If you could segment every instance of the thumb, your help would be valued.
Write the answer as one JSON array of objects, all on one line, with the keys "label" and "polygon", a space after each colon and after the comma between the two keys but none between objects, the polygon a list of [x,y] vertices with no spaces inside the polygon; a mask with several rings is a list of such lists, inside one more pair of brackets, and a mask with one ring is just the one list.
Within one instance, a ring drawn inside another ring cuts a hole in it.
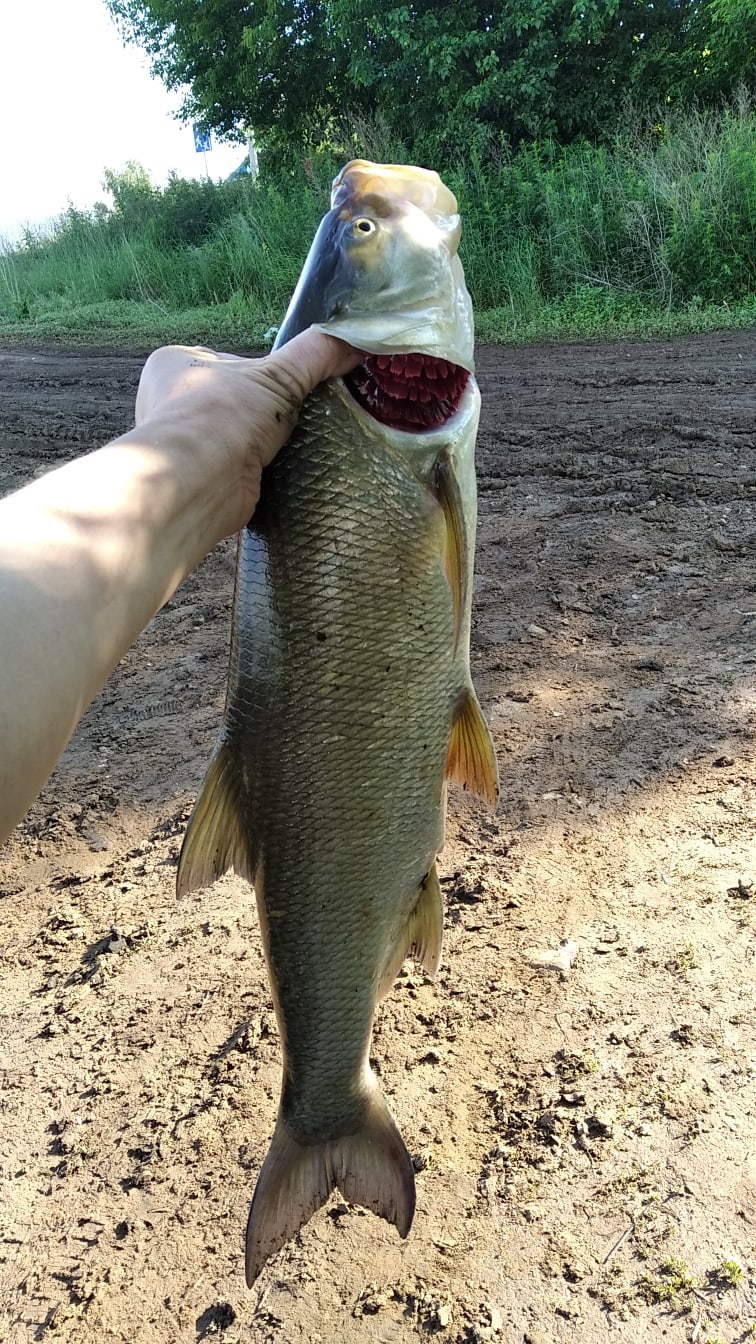
[{"label": "thumb", "polygon": [[291,399],[299,405],[320,382],[332,377],[342,376],[354,369],[364,357],[362,352],[335,337],[326,334],[313,328],[309,328],[263,359],[266,371],[282,388],[286,388]]}]

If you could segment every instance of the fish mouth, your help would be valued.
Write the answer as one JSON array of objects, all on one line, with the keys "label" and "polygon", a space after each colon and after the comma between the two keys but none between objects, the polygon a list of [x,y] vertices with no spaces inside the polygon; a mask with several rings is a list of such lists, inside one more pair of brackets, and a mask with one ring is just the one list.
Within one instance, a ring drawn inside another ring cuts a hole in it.
[{"label": "fish mouth", "polygon": [[419,353],[403,354],[367,354],[361,364],[343,379],[349,391],[361,407],[377,421],[392,429],[415,433],[437,428],[453,418],[459,407],[470,379],[469,370],[437,357]]}]

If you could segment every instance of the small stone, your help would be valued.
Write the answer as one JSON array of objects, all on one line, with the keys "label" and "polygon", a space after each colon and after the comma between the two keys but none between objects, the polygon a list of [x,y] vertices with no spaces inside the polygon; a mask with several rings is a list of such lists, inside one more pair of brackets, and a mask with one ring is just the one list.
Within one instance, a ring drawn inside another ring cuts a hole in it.
[{"label": "small stone", "polygon": [[450,1324],[452,1319],[452,1310],[450,1304],[439,1304],[436,1309],[435,1316],[436,1323],[439,1329],[447,1328]]},{"label": "small stone", "polygon": [[81,827],[81,833],[84,839],[89,843],[90,852],[100,852],[107,851],[110,847],[108,842],[99,831],[92,827],[86,825]]},{"label": "small stone", "polygon": [[503,1328],[503,1319],[501,1311],[496,1306],[488,1306],[487,1310],[490,1318],[490,1326],[493,1332],[497,1333]]},{"label": "small stone", "polygon": [[419,1062],[433,1065],[439,1065],[442,1061],[442,1056],[437,1050],[431,1049],[424,1054],[420,1059]]},{"label": "small stone", "polygon": [[612,1137],[614,1130],[614,1118],[611,1113],[605,1110],[597,1110],[592,1116],[588,1117],[588,1127],[591,1137],[605,1139]]},{"label": "small stone", "polygon": [[202,1333],[201,1337],[221,1333],[236,1321],[236,1313],[231,1305],[227,1302],[221,1302],[214,1305],[203,1312],[198,1321]]},{"label": "small stone", "polygon": [[492,1172],[484,1177],[481,1183],[481,1188],[482,1192],[487,1199],[492,1200],[495,1196],[497,1191],[498,1181],[496,1172]]},{"label": "small stone", "polygon": [[540,1221],[544,1214],[544,1205],[536,1203],[531,1203],[522,1206],[520,1211],[525,1220],[529,1223],[534,1223]]}]

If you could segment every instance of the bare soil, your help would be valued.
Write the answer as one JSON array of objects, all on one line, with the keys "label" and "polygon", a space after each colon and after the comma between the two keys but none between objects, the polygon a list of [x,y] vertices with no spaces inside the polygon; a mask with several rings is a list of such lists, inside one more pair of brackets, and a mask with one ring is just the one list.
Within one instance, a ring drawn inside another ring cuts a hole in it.
[{"label": "bare soil", "polygon": [[[335,1198],[265,1270],[252,1293],[242,1283],[242,1239],[250,1195],[274,1126],[280,1053],[251,891],[233,876],[179,903],[173,889],[180,838],[221,718],[234,558],[232,542],[218,549],[184,585],[128,654],[87,716],[44,794],[1,854],[0,1339],[164,1344],[200,1340],[401,1344],[433,1336],[444,1344],[681,1341],[745,1343],[756,1320],[756,835],[756,459],[754,455],[754,331],[677,340],[481,350],[480,528],[473,642],[473,672],[498,745],[504,793],[497,817],[454,795],[441,869],[448,911],[444,966],[435,984],[408,963],[376,1021],[374,1061],[418,1168],[418,1211],[407,1243],[382,1221]],[[8,489],[128,427],[142,352],[0,350],[0,489]]]}]

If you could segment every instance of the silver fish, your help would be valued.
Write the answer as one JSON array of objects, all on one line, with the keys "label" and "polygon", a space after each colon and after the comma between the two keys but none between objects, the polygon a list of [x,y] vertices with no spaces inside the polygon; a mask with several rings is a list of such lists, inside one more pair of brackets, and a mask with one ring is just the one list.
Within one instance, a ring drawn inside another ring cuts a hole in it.
[{"label": "silver fish", "polygon": [[250,1286],[268,1258],[294,1234],[337,1186],[347,1199],[375,1211],[407,1236],[416,1204],[412,1162],[369,1064],[373,1012],[409,954],[434,975],[441,956],[443,908],[435,861],[443,844],[447,778],[496,803],[498,783],[494,750],[470,680],[469,649],[472,568],[476,515],[474,448],[480,401],[473,370],[472,313],[457,250],[461,230],[455,199],[435,173],[422,169],[354,161],[335,179],[331,208],[316,235],[276,344],[281,345],[312,323],[365,351],[363,363],[346,378],[323,383],[309,398],[288,444],[265,473],[259,506],[240,540],[227,700],[221,734],[185,836],[178,873],[179,894],[209,883],[231,866],[254,885],[283,1051],[283,1081],[277,1125],[255,1191],[247,1226],[246,1273]]}]

